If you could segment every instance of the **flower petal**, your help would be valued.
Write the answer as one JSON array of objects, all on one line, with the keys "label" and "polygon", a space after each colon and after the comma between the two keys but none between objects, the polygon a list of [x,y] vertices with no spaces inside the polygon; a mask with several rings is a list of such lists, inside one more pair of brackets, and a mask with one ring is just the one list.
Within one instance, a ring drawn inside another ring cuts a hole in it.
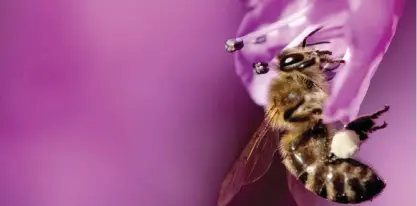
[{"label": "flower petal", "polygon": [[380,0],[379,4],[375,2],[363,1],[357,10],[353,10],[346,24],[348,29],[346,31],[347,40],[349,43],[349,48],[346,59],[347,63],[345,69],[338,74],[335,78],[331,88],[332,93],[329,99],[325,112],[328,121],[332,121],[341,120],[345,122],[352,120],[357,117],[360,106],[369,87],[370,81],[383,57],[395,33],[397,24],[403,9],[404,1],[388,0]]}]

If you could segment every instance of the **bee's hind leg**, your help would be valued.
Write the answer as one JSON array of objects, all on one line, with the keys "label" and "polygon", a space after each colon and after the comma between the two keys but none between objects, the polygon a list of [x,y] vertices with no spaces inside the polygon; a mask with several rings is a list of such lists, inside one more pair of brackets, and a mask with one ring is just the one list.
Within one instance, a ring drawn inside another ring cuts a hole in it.
[{"label": "bee's hind leg", "polygon": [[389,110],[389,106],[385,106],[384,108],[372,114],[360,117],[353,121],[347,124],[344,129],[337,131],[332,137],[329,155],[327,158],[329,164],[339,158],[343,159],[350,158],[358,151],[360,146],[362,142],[368,139],[368,134],[387,127],[388,124],[385,122],[380,125],[376,125],[375,120],[381,116],[381,115]]},{"label": "bee's hind leg", "polygon": [[387,127],[389,125],[384,121],[385,122],[381,125],[374,126],[370,129],[369,133],[375,132],[375,131],[383,129]]},{"label": "bee's hind leg", "polygon": [[380,117],[383,113],[386,113],[389,109],[390,108],[389,105],[385,105],[384,108],[378,111],[371,115],[371,116],[372,119],[376,119]]},{"label": "bee's hind leg", "polygon": [[371,133],[376,131],[382,129],[386,128],[389,125],[385,122],[381,125],[376,125],[375,120],[377,119],[383,114],[389,110],[389,106],[387,105],[382,109],[372,114],[360,117],[353,121],[349,123],[345,126],[345,129],[355,131],[360,137],[361,141],[362,141],[368,138],[368,133]]}]

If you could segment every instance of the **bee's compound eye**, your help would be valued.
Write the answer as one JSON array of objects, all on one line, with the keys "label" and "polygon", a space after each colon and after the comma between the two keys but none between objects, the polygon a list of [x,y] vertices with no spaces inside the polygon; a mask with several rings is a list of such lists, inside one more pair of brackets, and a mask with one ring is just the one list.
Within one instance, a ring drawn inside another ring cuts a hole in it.
[{"label": "bee's compound eye", "polygon": [[226,51],[230,52],[231,53],[242,49],[244,46],[243,40],[239,38],[235,39],[230,39],[226,41],[225,47]]},{"label": "bee's compound eye", "polygon": [[253,68],[254,68],[256,73],[259,74],[265,74],[269,72],[269,67],[268,63],[264,62],[257,62],[259,63],[255,63],[253,64]]},{"label": "bee's compound eye", "polygon": [[304,59],[304,55],[299,53],[292,53],[294,54],[289,54],[280,59],[280,67],[283,68],[287,67],[288,66],[302,62]]}]

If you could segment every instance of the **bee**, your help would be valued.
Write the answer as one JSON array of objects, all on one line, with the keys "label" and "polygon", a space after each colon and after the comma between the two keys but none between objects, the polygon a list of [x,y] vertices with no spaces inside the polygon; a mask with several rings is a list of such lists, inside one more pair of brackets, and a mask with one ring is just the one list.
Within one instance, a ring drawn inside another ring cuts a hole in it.
[{"label": "bee", "polygon": [[[354,146],[368,139],[368,134],[387,127],[387,123],[376,125],[376,121],[381,115],[389,110],[389,105],[374,113],[357,118],[340,129],[336,129],[332,124],[324,124],[322,120],[324,104],[329,95],[329,85],[322,64],[344,64],[343,60],[332,59],[332,51],[322,51],[315,49],[313,45],[328,43],[330,42],[319,42],[308,44],[307,39],[322,28],[322,26],[306,36],[300,45],[284,50],[275,57],[275,69],[279,70],[279,75],[269,84],[268,103],[265,109],[265,117],[261,125],[252,137],[222,182],[218,202],[219,206],[226,206],[243,186],[255,182],[265,174],[271,165],[275,153],[279,151],[283,163],[289,172],[305,185],[307,190],[332,202],[351,204],[360,203],[371,200],[381,193],[386,184],[370,166],[352,158],[353,153],[357,150]],[[260,62],[253,64],[256,73],[263,74],[270,70],[268,64]],[[240,40],[235,48],[244,48]]]}]

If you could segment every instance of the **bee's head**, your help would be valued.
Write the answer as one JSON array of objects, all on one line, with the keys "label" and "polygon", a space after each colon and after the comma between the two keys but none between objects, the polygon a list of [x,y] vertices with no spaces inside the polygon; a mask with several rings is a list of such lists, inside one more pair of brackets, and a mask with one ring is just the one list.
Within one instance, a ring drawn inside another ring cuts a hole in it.
[{"label": "bee's head", "polygon": [[[333,69],[329,70],[324,67],[323,63],[330,64],[338,63],[339,64],[346,62],[343,60],[335,60],[331,57],[332,53],[331,51],[314,49],[312,46],[320,44],[324,44],[331,43],[326,41],[311,43],[307,43],[307,39],[318,31],[323,28],[321,26],[307,35],[304,39],[301,44],[295,47],[286,49],[279,53],[273,61],[275,69],[279,70],[279,72],[285,73],[298,74],[313,77],[317,77],[329,75],[325,71],[332,71]],[[253,64],[256,74],[263,74],[268,73],[269,69],[268,63],[264,62],[257,62]],[[239,41],[228,41],[227,47],[228,51],[234,51],[234,48],[243,48],[243,42],[240,38]],[[331,80],[333,77],[327,76],[327,80]]]},{"label": "bee's head", "polygon": [[299,46],[292,48],[287,49],[283,51],[277,56],[278,64],[278,69],[282,72],[297,72],[306,73],[313,72],[320,69],[321,59],[321,55],[320,51],[314,49],[310,46],[321,44],[330,43],[328,42],[319,42],[307,44],[307,39],[322,28],[318,28],[306,36],[303,41]]},{"label": "bee's head", "polygon": [[302,72],[300,73],[309,72],[314,70],[320,70],[320,58],[317,52],[309,48],[301,48],[297,47],[295,48],[289,49],[282,52],[282,53],[278,55],[278,69],[282,72]]}]

